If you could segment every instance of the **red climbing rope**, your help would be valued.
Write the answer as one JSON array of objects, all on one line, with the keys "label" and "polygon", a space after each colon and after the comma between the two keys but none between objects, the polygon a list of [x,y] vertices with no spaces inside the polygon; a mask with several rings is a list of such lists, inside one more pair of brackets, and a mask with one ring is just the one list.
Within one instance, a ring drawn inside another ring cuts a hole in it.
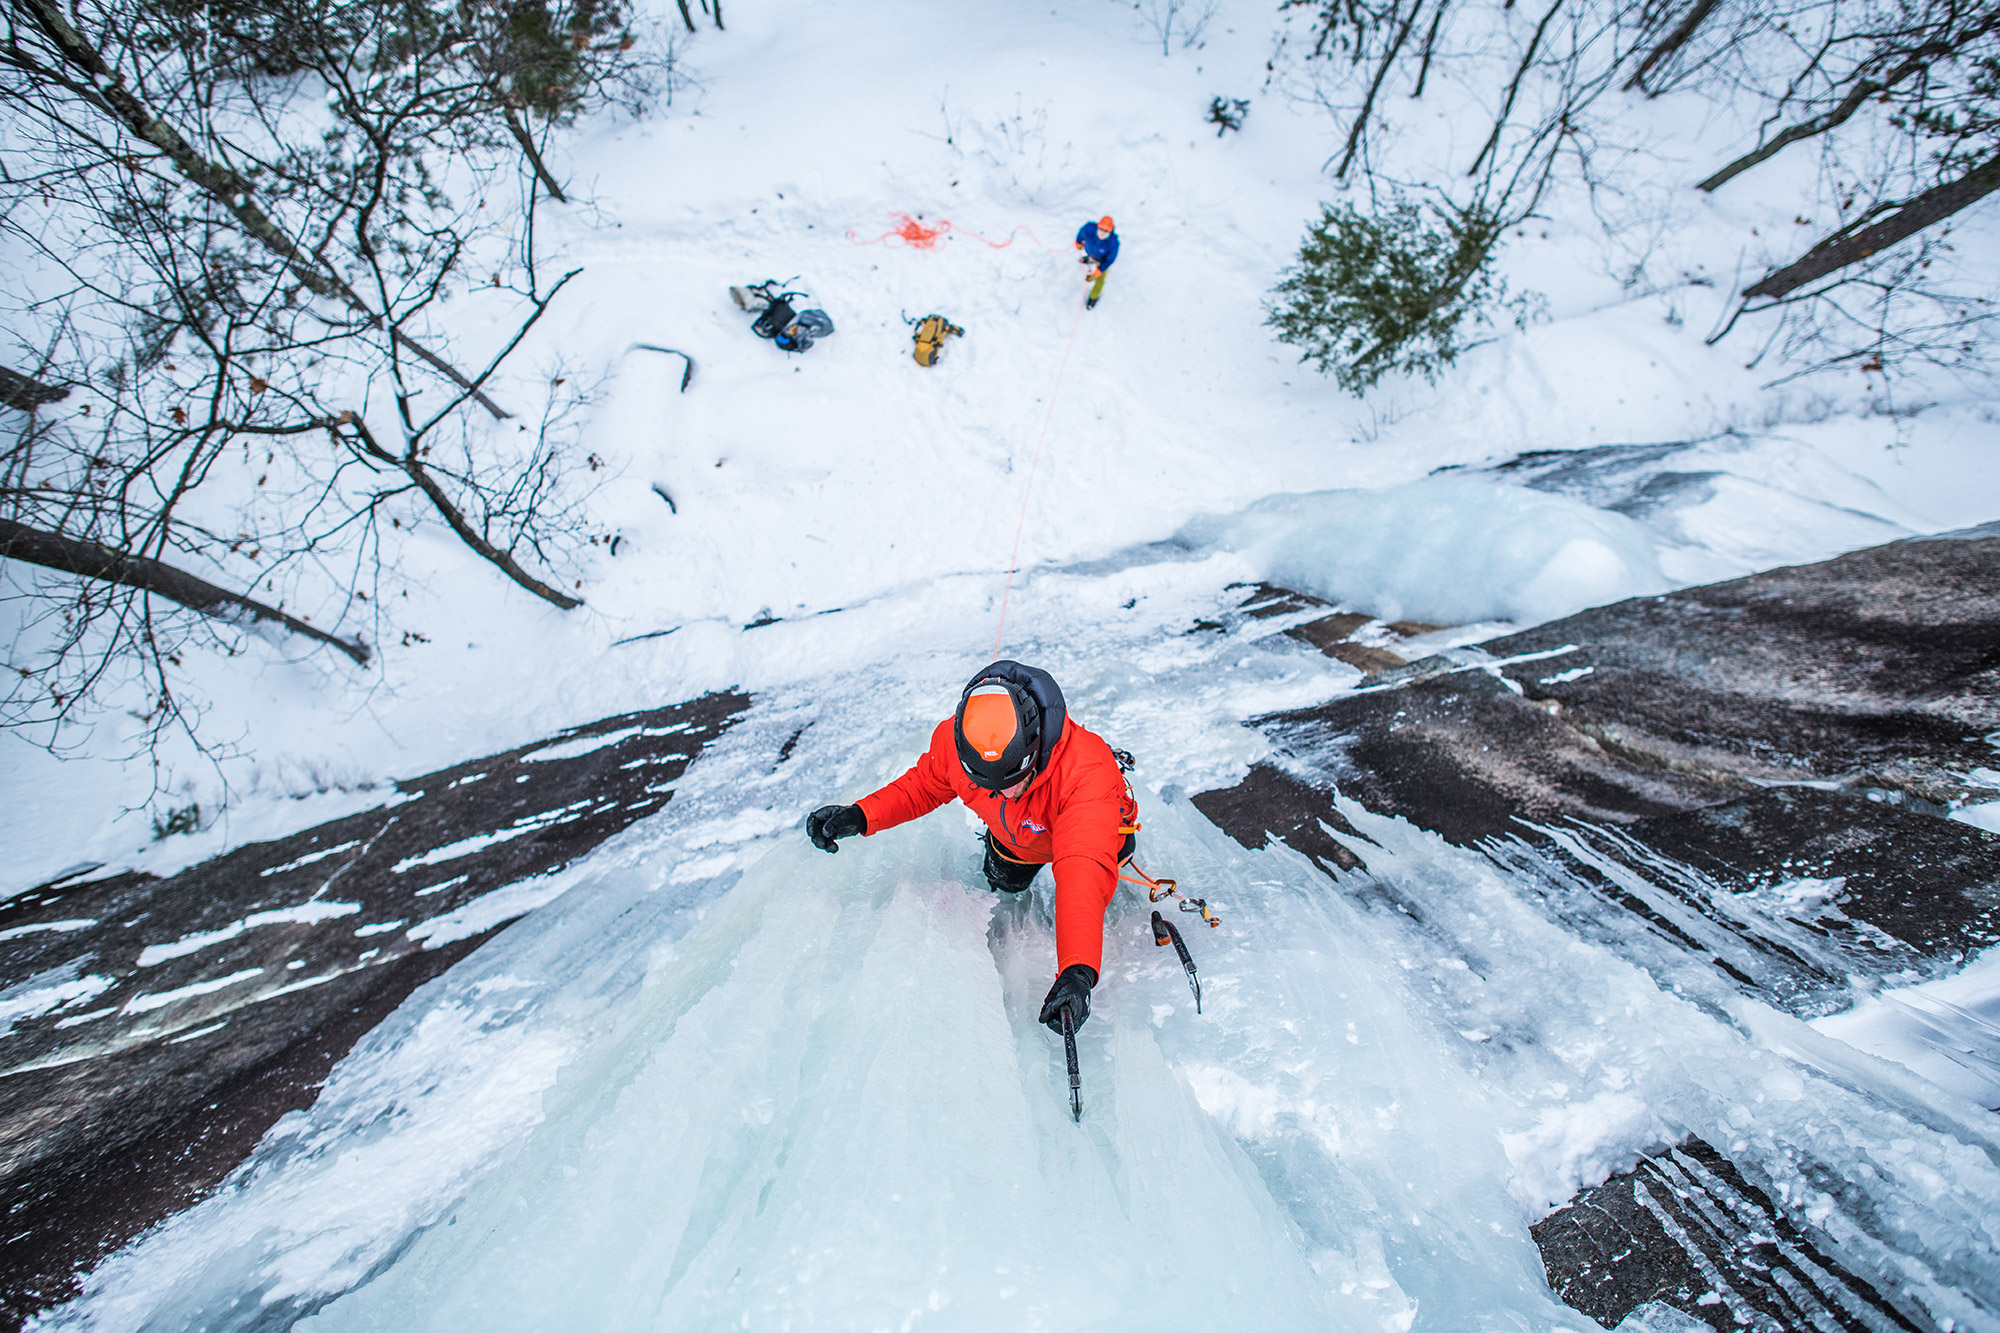
[{"label": "red climbing rope", "polygon": [[999,660],[1013,578],[1017,570],[1021,540],[1038,462],[1047,438],[1066,369],[1085,307],[1083,299],[1079,299],[1074,319],[1050,396],[1024,489],[1005,585],[993,653],[993,660]]},{"label": "red climbing rope", "polygon": [[905,212],[893,211],[888,215],[897,224],[875,238],[862,240],[850,229],[847,236],[855,243],[865,245],[881,244],[893,237],[898,238],[911,249],[931,251],[943,240],[954,234],[963,234],[992,248],[1005,248],[1011,246],[1020,234],[1025,234],[1039,247],[1050,253],[1060,253],[1039,241],[1030,228],[1019,224],[1011,230],[1006,240],[995,242],[972,230],[960,227],[946,218],[927,224],[920,215],[913,216]]}]

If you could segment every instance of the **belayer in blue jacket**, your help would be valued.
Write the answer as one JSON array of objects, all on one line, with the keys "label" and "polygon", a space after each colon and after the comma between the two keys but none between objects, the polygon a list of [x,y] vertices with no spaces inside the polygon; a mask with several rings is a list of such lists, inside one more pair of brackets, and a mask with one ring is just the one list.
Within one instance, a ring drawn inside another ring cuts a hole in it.
[{"label": "belayer in blue jacket", "polygon": [[1075,244],[1081,254],[1080,261],[1086,268],[1085,279],[1092,282],[1086,302],[1086,308],[1094,308],[1102,294],[1106,272],[1115,261],[1119,251],[1119,238],[1115,232],[1113,218],[1107,215],[1094,222],[1086,222],[1078,231]]}]

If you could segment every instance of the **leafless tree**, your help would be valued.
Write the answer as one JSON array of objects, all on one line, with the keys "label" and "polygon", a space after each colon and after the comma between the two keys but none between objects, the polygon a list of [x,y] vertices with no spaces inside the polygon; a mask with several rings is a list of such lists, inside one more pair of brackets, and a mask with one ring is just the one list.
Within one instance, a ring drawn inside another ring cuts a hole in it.
[{"label": "leafless tree", "polygon": [[1841,221],[1802,255],[1783,261],[1748,286],[1715,340],[1731,333],[1746,316],[1766,333],[1753,365],[1774,351],[1809,367],[1969,366],[1981,360],[1992,309],[1981,293],[1966,290],[1944,234],[1957,214],[2000,187],[2000,8],[1993,0],[1806,0],[1774,7],[1724,0],[1682,46],[1667,77],[1651,81],[1649,92],[1680,86],[1761,110],[1754,143],[1697,184],[1712,193],[1782,155],[1816,151],[1821,209],[1830,205]]},{"label": "leafless tree", "polygon": [[[366,663],[384,627],[380,580],[398,533],[428,513],[514,583],[561,608],[581,603],[523,561],[549,566],[590,539],[573,507],[598,462],[574,457],[575,378],[551,374],[539,423],[508,419],[493,395],[494,380],[574,273],[546,281],[535,253],[535,200],[566,197],[546,158],[547,131],[589,106],[641,97],[667,58],[638,59],[617,8],[599,3],[483,3],[96,0],[65,11],[49,0],[7,0],[0,16],[0,110],[11,147],[0,174],[0,225],[20,263],[0,287],[13,342],[0,383],[0,572],[16,613],[0,722],[59,745],[66,725],[136,684],[151,736],[196,723],[179,683],[191,644],[234,654],[258,624]],[[485,320],[511,307],[499,332],[457,345],[432,318],[443,300],[478,289]]]},{"label": "leafless tree", "polygon": [[1967,94],[1950,76],[1954,62],[1994,57],[2000,46],[2000,4],[1944,0],[1897,0],[1892,4],[1869,6],[1826,3],[1795,17],[1806,33],[1794,33],[1797,60],[1781,88],[1772,91],[1759,143],[1700,182],[1698,188],[1711,192],[1789,147],[1839,128],[1870,102],[1890,109],[1888,116],[1915,124],[1934,123]]},{"label": "leafless tree", "polygon": [[[1840,224],[1802,256],[1775,258],[1770,273],[1748,286],[1738,316],[1776,311],[1767,346],[1815,364],[1961,363],[1981,337],[1952,327],[1952,318],[1983,326],[1986,308],[1947,274],[1949,246],[1925,235],[2000,185],[1993,163],[2000,144],[2000,0],[1549,0],[1517,7],[1512,0],[1292,0],[1281,7],[1310,24],[1279,47],[1297,52],[1290,87],[1324,106],[1341,128],[1339,146],[1325,164],[1335,181],[1361,183],[1380,217],[1421,196],[1466,234],[1498,238],[1533,212],[1556,179],[1584,184],[1593,202],[1616,204],[1619,106],[1607,93],[1688,91],[1716,104],[1756,109],[1755,142],[1698,183],[1712,192],[1784,153],[1819,145],[1821,200],[1840,214]],[[1442,162],[1412,161],[1396,145],[1405,104],[1386,95],[1401,86],[1418,99],[1447,79],[1456,124],[1484,111],[1488,127],[1457,183]],[[1844,329],[1860,341],[1803,349]],[[1875,296],[1891,282],[1906,284],[1893,298]]]}]

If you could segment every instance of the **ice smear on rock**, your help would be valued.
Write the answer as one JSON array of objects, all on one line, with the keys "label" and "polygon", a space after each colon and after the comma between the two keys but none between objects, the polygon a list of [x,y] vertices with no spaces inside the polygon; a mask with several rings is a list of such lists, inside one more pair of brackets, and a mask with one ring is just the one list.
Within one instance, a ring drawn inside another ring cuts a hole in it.
[{"label": "ice smear on rock", "polygon": [[643,1021],[572,1067],[547,1101],[548,1119],[506,1169],[484,1183],[389,1271],[300,1326],[317,1330],[455,1327],[898,1327],[917,1315],[925,1328],[1096,1327],[1152,1313],[1182,1324],[1326,1327],[1329,1304],[1249,1160],[1201,1110],[1162,1056],[1144,1004],[1108,1004],[1086,1045],[1087,1127],[1067,1124],[1059,1047],[1032,1020],[1022,989],[1045,986],[1046,927],[1028,915],[988,937],[993,898],[962,883],[963,839],[929,827],[911,830],[898,856],[825,858],[795,845],[773,853],[711,910],[672,963],[647,981]]},{"label": "ice smear on rock", "polygon": [[1198,518],[1182,534],[1197,545],[1221,547],[1247,555],[1268,579],[1389,620],[1413,620],[1452,624],[1497,620],[1534,623],[1565,616],[1583,608],[1668,589],[1649,535],[1632,519],[1560,495],[1463,478],[1432,478],[1380,491],[1338,490],[1269,497],[1234,515]]}]

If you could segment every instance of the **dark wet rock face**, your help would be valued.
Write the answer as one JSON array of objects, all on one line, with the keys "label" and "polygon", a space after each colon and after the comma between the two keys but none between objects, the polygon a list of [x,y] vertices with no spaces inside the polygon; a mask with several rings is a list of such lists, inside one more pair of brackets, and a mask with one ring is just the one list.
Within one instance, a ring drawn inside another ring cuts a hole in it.
[{"label": "dark wet rock face", "polygon": [[1330,794],[1268,765],[1257,765],[1238,787],[1196,795],[1192,800],[1205,817],[1253,851],[1274,839],[1308,856],[1328,872],[1366,868],[1361,858],[1347,845],[1333,836],[1335,832],[1366,842],[1346,818],[1333,808]]},{"label": "dark wet rock face", "polygon": [[[1741,939],[1757,904],[1715,907],[1714,894],[1749,895],[1804,880],[1838,881],[1803,905],[1769,904],[1761,964],[1719,946],[1707,949],[1730,976],[1801,1014],[1823,1013],[1849,971],[1875,975],[1950,967],[2000,936],[2000,837],[1937,817],[1951,801],[1980,796],[2000,723],[2000,536],[1977,535],[1897,543],[1806,566],[1618,604],[1372,676],[1359,691],[1323,705],[1257,719],[1280,753],[1284,784],[1259,771],[1231,792],[1202,793],[1195,803],[1247,846],[1319,833],[1308,792],[1328,790],[1506,859],[1503,843],[1536,844],[1583,877],[1605,881],[1605,896],[1692,946],[1709,917]],[[1604,857],[1622,863],[1679,903],[1642,900],[1536,828],[1572,827]],[[1794,925],[1816,939],[1780,943]],[[1763,965],[1785,957],[1782,982]],[[1315,858],[1343,869],[1322,847]]]},{"label": "dark wet rock face", "polygon": [[[1775,788],[1733,801],[1645,821],[1627,831],[1653,850],[1706,873],[1732,893],[1760,893],[1803,880],[1840,881],[1838,889],[1797,913],[1833,933],[1832,915],[1866,923],[1918,955],[1962,963],[1967,949],[2000,938],[2000,839],[1966,824],[1914,814],[1885,802],[1810,788]],[[1890,951],[1882,940],[1870,938],[1851,947],[1879,952]]]},{"label": "dark wet rock face", "polygon": [[[1403,641],[1444,627],[1410,622],[1385,623],[1365,615],[1333,611],[1331,604],[1311,595],[1265,583],[1230,585],[1247,593],[1240,605],[1238,614],[1254,621],[1284,617],[1283,634],[1365,672],[1377,672],[1405,666],[1407,659],[1397,651]],[[1205,622],[1197,628],[1228,629],[1225,622]]]},{"label": "dark wet rock face", "polygon": [[1773,783],[1819,781],[1939,808],[1973,790],[1967,775],[1995,758],[1987,736],[2000,728],[2000,537],[1900,542],[1821,563],[1599,608],[1465,651],[1382,673],[1363,692],[1326,705],[1258,720],[1287,749],[1344,774],[1343,789],[1373,809],[1404,816],[1463,844],[1518,830],[1518,819],[1584,818],[1619,823],[1717,802]]},{"label": "dark wet rock face", "polygon": [[[1697,976],[1809,1020],[1850,1006],[1855,977],[1904,982],[1951,972],[2000,936],[2000,836],[1943,817],[1956,802],[2000,799],[1991,779],[2000,732],[2000,528],[1946,537],[1900,542],[1809,565],[1599,608],[1517,634],[1377,671],[1352,692],[1321,705],[1256,719],[1276,753],[1233,788],[1194,796],[1196,807],[1247,847],[1283,841],[1367,897],[1365,852],[1334,808],[1334,793],[1489,856],[1566,929],[1660,975]],[[1534,1228],[1554,1289],[1607,1328],[1654,1299],[1719,1329],[1885,1329],[1914,1327],[1707,1145],[1693,1140],[1581,1195]],[[1536,462],[1546,488],[1615,486],[1628,481],[1587,458]],[[1705,481],[1700,476],[1651,474],[1620,501],[1638,508]],[[1284,605],[1282,590],[1264,589],[1264,605]]]},{"label": "dark wet rock face", "polygon": [[1410,686],[1347,697],[1327,705],[1259,719],[1269,735],[1288,753],[1311,756],[1337,779],[1341,791],[1376,812],[1402,814],[1462,845],[1520,829],[1520,819],[1545,821],[1571,815],[1620,823],[1714,799],[1711,785],[1673,770],[1620,763],[1591,738],[1480,670],[1457,669]]},{"label": "dark wet rock face", "polygon": [[1566,722],[1634,761],[1681,769],[1722,781],[1827,779],[1900,791],[1931,802],[1964,795],[1966,771],[1992,762],[1987,735],[2000,728],[2000,537],[1896,542],[1805,567],[1784,569],[1661,597],[1633,599],[1482,645],[1494,657],[1507,658],[1577,645],[1575,652],[1501,669],[1533,698],[1557,704]]},{"label": "dark wet rock face", "polygon": [[667,802],[684,768],[749,705],[733,692],[597,722],[537,743],[397,784],[397,797],[376,808],[273,842],[249,845],[166,879],[130,874],[43,886],[0,905],[0,995],[49,994],[46,1011],[15,1020],[0,1045],[0,1202],[6,1229],[0,1260],[0,1312],[9,1326],[71,1293],[74,1272],[219,1181],[284,1112],[308,1105],[327,1072],[363,1033],[533,900],[525,890]]},{"label": "dark wet rock face", "polygon": [[1920,1328],[1876,1289],[1828,1254],[1707,1143],[1693,1138],[1589,1189],[1532,1228],[1553,1287],[1567,1303],[1609,1329],[1643,1305],[1656,1300],[1702,1321],[1721,1333],[1745,1330],[1840,1330],[1844,1333],[1883,1333]]}]

